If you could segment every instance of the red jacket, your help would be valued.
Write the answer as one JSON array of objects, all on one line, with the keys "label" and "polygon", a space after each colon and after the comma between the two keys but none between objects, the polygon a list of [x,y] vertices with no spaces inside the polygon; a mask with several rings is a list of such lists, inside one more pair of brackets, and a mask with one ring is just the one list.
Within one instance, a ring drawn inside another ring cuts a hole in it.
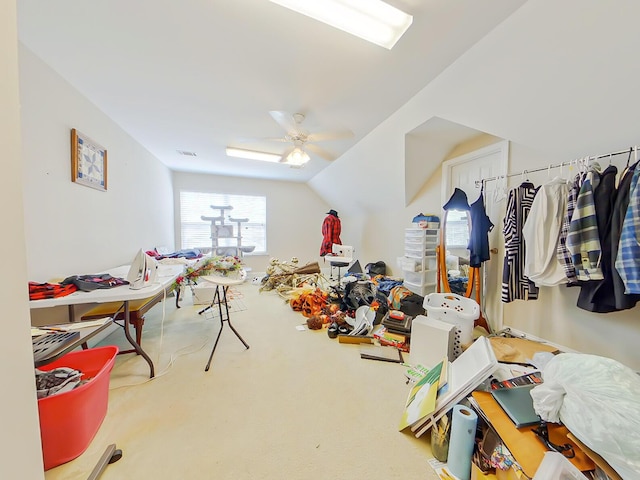
[{"label": "red jacket", "polygon": [[320,256],[323,256],[332,252],[332,244],[342,244],[340,237],[341,229],[341,220],[336,216],[330,214],[323,220],[322,229],[323,240],[320,251]]}]

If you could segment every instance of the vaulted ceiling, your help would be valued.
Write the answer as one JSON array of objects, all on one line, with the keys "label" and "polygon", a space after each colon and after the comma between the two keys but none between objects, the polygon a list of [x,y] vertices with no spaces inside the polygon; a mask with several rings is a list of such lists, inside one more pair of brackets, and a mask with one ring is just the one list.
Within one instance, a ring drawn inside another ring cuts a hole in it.
[{"label": "vaulted ceiling", "polygon": [[[522,5],[525,0],[494,0],[485,3],[474,0],[387,0],[391,4],[414,16],[412,25],[392,50],[387,50],[265,0],[182,0],[178,2],[143,0],[58,0],[54,2],[18,0],[18,39],[172,170],[305,182],[330,164],[310,151],[312,159],[303,169],[225,156],[226,145],[279,153],[286,149],[286,143],[260,140],[266,137],[283,137],[285,133],[269,114],[272,109],[305,114],[302,126],[312,132],[349,129],[355,134],[350,138],[318,144],[338,158],[411,98],[479,40]],[[196,156],[180,155],[179,151],[194,152]]]}]

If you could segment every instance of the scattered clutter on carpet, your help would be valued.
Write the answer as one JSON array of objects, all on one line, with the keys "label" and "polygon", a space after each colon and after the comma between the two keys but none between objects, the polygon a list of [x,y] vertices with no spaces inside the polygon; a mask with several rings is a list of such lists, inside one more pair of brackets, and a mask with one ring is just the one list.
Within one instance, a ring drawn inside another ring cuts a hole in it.
[{"label": "scattered clutter on carpet", "polygon": [[[540,356],[568,355],[537,341],[513,337],[508,329],[491,335],[475,324],[480,317],[479,307],[475,301],[455,293],[418,295],[403,285],[403,280],[382,274],[383,262],[367,264],[363,273],[348,272],[336,281],[329,281],[313,266],[299,267],[295,258],[288,262],[273,260],[265,278],[253,280],[264,291],[275,291],[282,296],[293,310],[302,314],[305,324],[296,326],[299,330],[326,331],[328,338],[351,344],[360,344],[360,358],[400,364],[407,383],[411,388],[400,422],[400,431],[424,438],[430,442],[435,459],[429,463],[440,478],[450,480],[510,480],[524,478],[542,480],[565,478],[579,479],[616,480],[636,477],[619,477],[609,470],[609,476],[589,455],[563,423],[579,418],[568,416],[557,424],[541,419],[534,424],[535,429],[519,428],[493,391],[523,388],[534,389],[544,384],[545,367]],[[613,450],[594,443],[614,467],[622,471],[629,468],[629,460],[613,454]],[[570,398],[576,405],[565,405],[555,411],[567,414],[569,407],[579,411],[588,399],[563,393],[562,398]],[[615,377],[613,382],[599,379],[596,391],[601,392],[604,384],[610,383],[613,389],[620,388]],[[640,380],[634,373],[629,380],[639,386]],[[558,364],[561,358],[557,357],[546,365]],[[632,414],[619,405],[616,410]]]},{"label": "scattered clutter on carpet", "polygon": [[262,278],[260,291],[269,291],[273,290],[282,296],[286,298],[291,291],[299,287],[306,286],[322,287],[327,285],[327,280],[322,276],[319,265],[316,261],[303,266],[299,266],[299,261],[297,257],[292,257],[291,261],[282,261],[278,259],[271,259],[270,264],[267,269],[265,277]]},{"label": "scattered clutter on carpet", "polygon": [[386,272],[386,265],[381,261],[367,264],[366,270],[371,273],[358,273],[348,272],[338,281],[331,281],[323,276],[317,261],[300,267],[298,258],[294,257],[290,261],[271,260],[265,276],[261,279],[255,278],[251,283],[260,285],[260,291],[274,291],[284,298],[293,310],[301,313],[306,319],[305,323],[308,329],[314,330],[326,329],[329,338],[336,338],[341,335],[373,338],[374,329],[384,345],[392,345],[407,352],[409,330],[405,327],[403,331],[393,330],[394,324],[388,329],[382,322],[392,306],[394,310],[407,309],[407,318],[425,311],[417,309],[415,305],[421,305],[422,297],[418,296],[403,286],[403,280],[380,273],[371,275],[375,272]]}]

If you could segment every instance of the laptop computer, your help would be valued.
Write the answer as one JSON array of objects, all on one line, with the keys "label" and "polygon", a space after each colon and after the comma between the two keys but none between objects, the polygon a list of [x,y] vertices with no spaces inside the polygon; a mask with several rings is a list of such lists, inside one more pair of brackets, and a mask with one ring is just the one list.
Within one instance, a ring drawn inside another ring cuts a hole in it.
[{"label": "laptop computer", "polygon": [[541,419],[536,413],[533,406],[533,401],[529,391],[537,385],[518,386],[517,387],[492,390],[491,392],[494,398],[513,422],[517,428],[540,424]]}]

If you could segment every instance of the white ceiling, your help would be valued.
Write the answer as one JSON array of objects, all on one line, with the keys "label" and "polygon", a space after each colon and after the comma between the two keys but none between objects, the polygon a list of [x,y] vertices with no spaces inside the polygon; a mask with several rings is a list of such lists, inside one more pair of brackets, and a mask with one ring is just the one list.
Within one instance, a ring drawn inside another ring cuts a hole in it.
[{"label": "white ceiling", "polygon": [[[271,109],[305,113],[304,127],[312,132],[351,129],[355,136],[348,140],[324,142],[319,145],[340,156],[400,107],[481,38],[523,4],[526,0],[393,0],[388,2],[414,16],[413,24],[391,52],[265,0],[132,0],[57,0],[53,2],[17,0],[19,40],[172,170],[306,182],[330,163],[314,155],[305,168],[296,170],[284,165],[226,157],[224,150],[227,145],[281,153],[287,145],[274,142],[247,142],[247,138],[277,137],[285,134],[268,113]],[[197,153],[196,157],[178,155],[178,149]]]}]

